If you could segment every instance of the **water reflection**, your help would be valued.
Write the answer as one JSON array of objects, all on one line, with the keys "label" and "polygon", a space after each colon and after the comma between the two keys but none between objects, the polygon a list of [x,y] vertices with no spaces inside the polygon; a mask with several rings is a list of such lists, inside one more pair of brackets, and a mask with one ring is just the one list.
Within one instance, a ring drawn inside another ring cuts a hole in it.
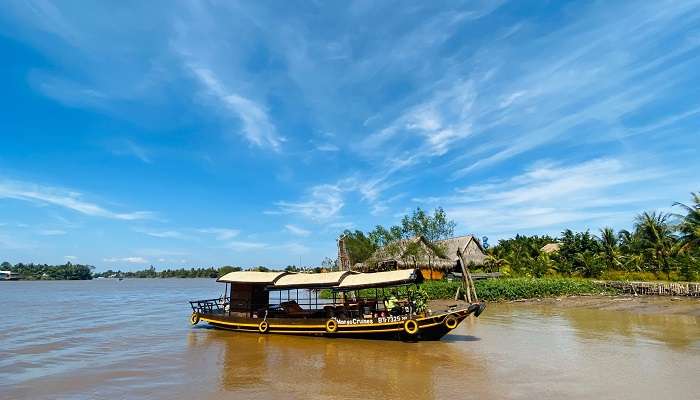
[{"label": "water reflection", "polygon": [[683,350],[692,347],[698,347],[700,343],[700,318],[691,315],[661,314],[648,314],[627,311],[583,308],[582,307],[566,308],[548,305],[533,305],[503,304],[495,306],[499,309],[498,318],[500,324],[521,323],[532,319],[536,324],[542,325],[544,321],[563,321],[568,325],[568,329],[582,341],[609,340],[624,342],[640,341],[651,344],[662,344],[676,350]]},{"label": "water reflection", "polygon": [[370,398],[393,397],[429,399],[442,398],[441,394],[458,393],[463,381],[460,377],[467,375],[472,379],[480,380],[485,378],[484,368],[477,362],[470,362],[451,348],[463,341],[477,341],[476,337],[461,334],[451,335],[450,341],[443,343],[409,343],[348,339],[331,339],[273,335],[262,335],[210,330],[206,335],[191,334],[189,343],[194,351],[211,354],[219,354],[219,385],[222,390],[236,392],[246,389],[264,390],[268,394],[286,392],[290,394],[308,393],[317,398],[362,397]]}]

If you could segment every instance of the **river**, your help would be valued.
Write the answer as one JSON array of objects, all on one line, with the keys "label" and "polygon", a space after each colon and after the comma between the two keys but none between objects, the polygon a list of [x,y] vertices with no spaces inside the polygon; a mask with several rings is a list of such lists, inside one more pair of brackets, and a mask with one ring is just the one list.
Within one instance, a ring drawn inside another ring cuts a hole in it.
[{"label": "river", "polygon": [[0,399],[310,399],[459,399],[467,397],[485,399],[621,399],[698,398],[700,391],[700,317],[686,315],[646,314],[528,304],[491,304],[479,319],[470,318],[439,342],[408,343],[345,339],[331,339],[225,332],[189,324],[189,299],[218,297],[223,287],[212,280],[190,279],[139,280],[135,279],[62,282],[0,282],[1,321],[0,328]]}]

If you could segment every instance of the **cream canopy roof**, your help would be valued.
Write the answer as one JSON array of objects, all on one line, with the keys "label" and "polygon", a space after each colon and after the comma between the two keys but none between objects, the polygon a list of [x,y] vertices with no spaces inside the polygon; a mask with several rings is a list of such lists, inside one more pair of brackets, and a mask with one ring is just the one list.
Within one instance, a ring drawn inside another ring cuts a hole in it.
[{"label": "cream canopy roof", "polygon": [[298,273],[276,272],[239,271],[229,273],[219,278],[217,282],[252,284],[265,284],[269,290],[307,287],[308,288],[333,288],[341,290],[348,290],[367,287],[381,287],[419,282],[423,276],[415,269],[400,270],[370,273],[359,273],[348,271],[321,273]]}]

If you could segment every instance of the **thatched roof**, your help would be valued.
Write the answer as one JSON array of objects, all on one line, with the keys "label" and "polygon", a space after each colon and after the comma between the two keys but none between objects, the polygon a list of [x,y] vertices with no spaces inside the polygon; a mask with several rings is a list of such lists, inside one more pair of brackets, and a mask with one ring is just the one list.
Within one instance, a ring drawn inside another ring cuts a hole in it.
[{"label": "thatched roof", "polygon": [[540,249],[540,253],[541,252],[548,254],[559,252],[560,248],[560,244],[558,243],[548,243]]},{"label": "thatched roof", "polygon": [[467,263],[471,263],[479,265],[483,264],[485,257],[485,252],[481,244],[478,239],[471,235],[466,235],[438,241],[435,244],[441,246],[445,249],[446,256],[456,263],[459,259],[458,250],[462,253]]},{"label": "thatched roof", "polygon": [[[411,268],[432,268],[436,270],[451,270],[455,265],[454,261],[442,255],[443,251],[430,244],[423,236],[418,236],[413,238],[396,241],[375,251],[365,262],[356,264],[353,269],[361,271],[382,271]],[[418,255],[413,255],[409,253],[413,246],[420,246],[421,250]]]}]

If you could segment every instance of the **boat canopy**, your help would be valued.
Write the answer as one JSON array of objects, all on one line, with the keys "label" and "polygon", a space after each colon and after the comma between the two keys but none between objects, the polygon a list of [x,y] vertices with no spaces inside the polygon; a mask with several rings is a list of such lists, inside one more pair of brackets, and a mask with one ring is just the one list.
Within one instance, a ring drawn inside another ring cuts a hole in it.
[{"label": "boat canopy", "polygon": [[260,272],[256,271],[240,271],[228,273],[217,280],[217,282],[246,284],[266,285],[268,290],[303,288],[330,288],[341,291],[375,287],[384,287],[415,283],[421,283],[422,275],[418,269],[399,270],[369,273],[361,273],[350,271],[346,271],[319,273]]},{"label": "boat canopy", "polygon": [[292,288],[331,288],[339,285],[344,278],[351,274],[357,274],[356,272],[348,271],[341,271],[337,272],[315,273],[301,273],[291,274],[283,276],[276,281],[268,289],[270,290]]},{"label": "boat canopy", "polygon": [[418,283],[422,282],[422,275],[418,269],[407,269],[405,270],[399,270],[380,272],[355,274],[346,276],[336,288],[338,290],[347,290],[378,287],[385,287],[399,285],[403,284]]},{"label": "boat canopy", "polygon": [[247,271],[234,271],[226,274],[218,279],[217,282],[232,283],[255,284],[264,284],[268,285],[273,284],[282,277],[289,274],[288,272],[281,271],[271,272]]}]

